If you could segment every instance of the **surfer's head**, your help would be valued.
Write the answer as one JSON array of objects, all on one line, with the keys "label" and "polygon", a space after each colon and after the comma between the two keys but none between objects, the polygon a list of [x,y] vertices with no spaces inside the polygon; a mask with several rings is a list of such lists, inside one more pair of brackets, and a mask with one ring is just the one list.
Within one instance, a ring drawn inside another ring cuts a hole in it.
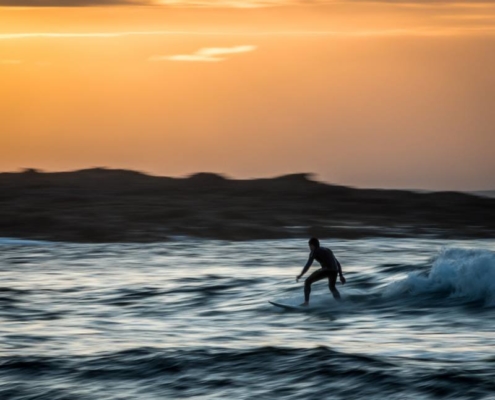
[{"label": "surfer's head", "polygon": [[312,237],[309,241],[308,243],[311,250],[313,251],[318,248],[320,247],[320,243],[318,239],[316,237]]}]

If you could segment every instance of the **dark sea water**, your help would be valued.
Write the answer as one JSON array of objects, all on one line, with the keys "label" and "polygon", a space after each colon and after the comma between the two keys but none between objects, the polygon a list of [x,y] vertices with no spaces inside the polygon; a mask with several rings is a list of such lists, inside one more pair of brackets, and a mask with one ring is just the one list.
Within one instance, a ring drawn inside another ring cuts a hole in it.
[{"label": "dark sea water", "polygon": [[0,248],[0,399],[80,400],[193,398],[209,399],[495,399],[495,240],[461,241],[378,239],[349,241],[329,240],[322,243],[332,248],[342,264],[348,283],[338,287],[344,301],[334,302],[324,281],[314,284],[312,305],[307,311],[284,311],[268,304],[268,300],[302,301],[302,284],[294,281],[309,255],[305,240],[230,242],[183,239],[161,244],[121,244],[91,245],[32,242],[1,239]]}]

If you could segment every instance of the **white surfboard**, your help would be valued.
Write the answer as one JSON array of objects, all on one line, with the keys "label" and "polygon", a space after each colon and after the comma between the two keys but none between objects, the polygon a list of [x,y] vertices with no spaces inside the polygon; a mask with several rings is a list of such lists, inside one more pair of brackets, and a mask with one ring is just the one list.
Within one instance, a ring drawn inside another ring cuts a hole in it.
[{"label": "white surfboard", "polygon": [[297,296],[290,298],[281,298],[267,301],[272,305],[281,309],[296,311],[317,310],[328,310],[335,302],[332,297],[332,296],[326,293],[317,293],[311,296],[311,300],[309,306],[302,306],[304,299],[302,296]]},{"label": "white surfboard", "polygon": [[277,307],[283,308],[285,310],[303,310],[307,308],[307,307],[297,305],[280,303],[276,301],[272,301],[268,300],[268,303]]},{"label": "white surfboard", "polygon": [[269,303],[277,307],[287,310],[306,310],[310,307],[308,306],[301,306],[300,303],[297,303],[291,304],[288,302],[286,303],[274,301],[269,301]]}]

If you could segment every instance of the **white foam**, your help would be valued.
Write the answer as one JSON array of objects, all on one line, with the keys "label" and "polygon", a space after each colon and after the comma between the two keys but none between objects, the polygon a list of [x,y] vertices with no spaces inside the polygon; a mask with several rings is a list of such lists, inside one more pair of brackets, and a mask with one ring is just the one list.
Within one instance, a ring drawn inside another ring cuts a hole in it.
[{"label": "white foam", "polygon": [[385,296],[434,294],[443,293],[448,297],[455,298],[463,298],[469,301],[483,301],[486,306],[495,306],[495,253],[487,250],[470,250],[454,248],[442,250],[434,262],[428,274],[414,273],[409,274],[407,278],[394,282],[384,289]]}]

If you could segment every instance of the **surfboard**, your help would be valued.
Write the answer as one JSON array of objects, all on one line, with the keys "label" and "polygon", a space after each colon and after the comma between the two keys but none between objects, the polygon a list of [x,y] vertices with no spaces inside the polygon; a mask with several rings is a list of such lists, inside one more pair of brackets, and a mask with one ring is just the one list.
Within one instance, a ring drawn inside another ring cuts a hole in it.
[{"label": "surfboard", "polygon": [[291,311],[300,310],[304,310],[308,309],[308,307],[292,304],[286,304],[278,302],[272,301],[267,301],[271,304],[277,307],[287,310],[293,310]]}]

